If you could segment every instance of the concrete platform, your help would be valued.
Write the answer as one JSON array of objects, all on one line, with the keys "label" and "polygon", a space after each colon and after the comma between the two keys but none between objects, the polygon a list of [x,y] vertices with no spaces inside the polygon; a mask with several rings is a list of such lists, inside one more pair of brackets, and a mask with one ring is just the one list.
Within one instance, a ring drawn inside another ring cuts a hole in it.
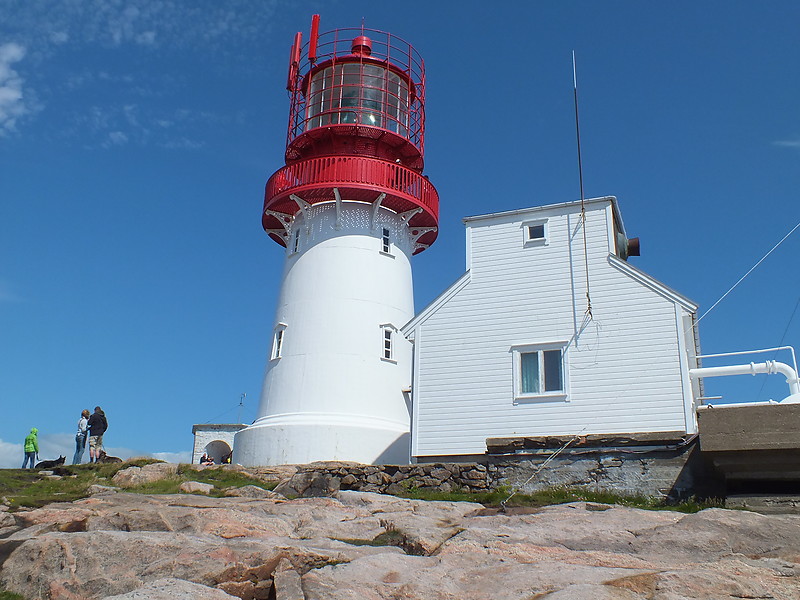
[{"label": "concrete platform", "polygon": [[800,404],[745,406],[730,405],[702,407],[697,411],[701,452],[728,480],[745,481],[796,481],[800,487]]}]

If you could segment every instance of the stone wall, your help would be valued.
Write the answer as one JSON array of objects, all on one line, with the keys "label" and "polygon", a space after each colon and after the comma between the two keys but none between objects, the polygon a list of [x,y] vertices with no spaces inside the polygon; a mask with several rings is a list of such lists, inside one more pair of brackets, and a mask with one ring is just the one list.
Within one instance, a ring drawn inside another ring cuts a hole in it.
[{"label": "stone wall", "polygon": [[326,495],[340,490],[350,490],[394,494],[413,488],[433,490],[445,492],[458,491],[466,491],[470,492],[487,491],[490,487],[487,465],[478,463],[433,463],[417,465],[365,465],[350,463],[322,462],[298,466],[297,471],[290,479],[277,487],[275,491],[287,495],[309,496]]},{"label": "stone wall", "polygon": [[591,491],[681,500],[693,497],[724,497],[724,482],[702,455],[697,444],[678,449],[650,450],[601,449],[564,452],[545,465],[550,454],[521,456],[516,460],[503,459],[489,464],[488,471],[492,487],[505,486],[529,493],[549,488],[564,487],[585,489]]},{"label": "stone wall", "polygon": [[446,492],[457,491],[474,492],[495,490],[500,488],[515,489],[525,493],[560,487],[585,489],[590,491],[673,499],[678,500],[693,497],[720,497],[724,495],[724,484],[701,456],[697,444],[682,448],[666,450],[609,450],[599,449],[564,452],[550,460],[551,453],[510,457],[487,457],[485,461],[464,463],[430,463],[410,465],[363,465],[351,463],[325,462],[296,466],[297,471],[275,491],[294,496],[314,496],[334,493],[340,489],[395,494],[411,488]]}]

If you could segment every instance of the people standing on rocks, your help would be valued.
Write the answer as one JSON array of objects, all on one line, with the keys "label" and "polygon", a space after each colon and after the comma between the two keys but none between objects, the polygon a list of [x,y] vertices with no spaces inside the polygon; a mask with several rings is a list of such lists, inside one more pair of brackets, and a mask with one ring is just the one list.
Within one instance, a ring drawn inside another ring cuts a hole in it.
[{"label": "people standing on rocks", "polygon": [[200,464],[203,465],[213,465],[214,461],[212,457],[206,452],[202,456],[200,460]]},{"label": "people standing on rocks", "polygon": [[26,464],[30,463],[28,468],[33,468],[38,458],[39,447],[38,442],[38,429],[34,427],[26,437],[24,443],[24,460],[21,468],[26,469]]},{"label": "people standing on rocks", "polygon": [[75,439],[76,443],[76,448],[72,463],[73,465],[81,463],[87,442],[88,432],[88,420],[90,416],[88,409],[84,409],[81,413],[81,416],[78,422],[78,428]]},{"label": "people standing on rocks", "polygon": [[100,458],[100,453],[103,449],[103,435],[108,427],[107,419],[101,407],[96,406],[93,414],[89,417],[88,422],[90,463],[98,462]]}]

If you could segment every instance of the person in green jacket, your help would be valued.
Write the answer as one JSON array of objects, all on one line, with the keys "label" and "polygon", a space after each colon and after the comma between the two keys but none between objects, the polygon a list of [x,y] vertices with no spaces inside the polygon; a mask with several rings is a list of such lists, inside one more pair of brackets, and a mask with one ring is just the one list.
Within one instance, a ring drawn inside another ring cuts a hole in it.
[{"label": "person in green jacket", "polygon": [[26,464],[30,461],[30,468],[34,468],[35,462],[38,458],[39,445],[38,444],[38,429],[33,427],[28,435],[25,437],[24,448],[25,457],[23,462],[22,469],[26,469]]}]

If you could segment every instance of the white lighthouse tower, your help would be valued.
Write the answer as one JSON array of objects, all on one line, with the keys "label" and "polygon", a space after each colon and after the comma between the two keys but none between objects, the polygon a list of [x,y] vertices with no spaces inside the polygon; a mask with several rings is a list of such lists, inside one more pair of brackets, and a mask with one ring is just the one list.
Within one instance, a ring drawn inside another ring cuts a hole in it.
[{"label": "white lighthouse tower", "polygon": [[291,98],[286,164],[269,179],[266,188],[262,225],[271,238],[287,249],[260,407],[255,422],[235,435],[233,462],[250,466],[340,460],[367,463],[403,463],[409,461],[411,347],[398,330],[414,316],[411,256],[427,248],[437,238],[438,194],[423,174],[425,65],[411,45],[388,33],[360,28],[319,33],[319,16],[314,15],[307,45],[298,32],[292,46],[287,87]]}]

